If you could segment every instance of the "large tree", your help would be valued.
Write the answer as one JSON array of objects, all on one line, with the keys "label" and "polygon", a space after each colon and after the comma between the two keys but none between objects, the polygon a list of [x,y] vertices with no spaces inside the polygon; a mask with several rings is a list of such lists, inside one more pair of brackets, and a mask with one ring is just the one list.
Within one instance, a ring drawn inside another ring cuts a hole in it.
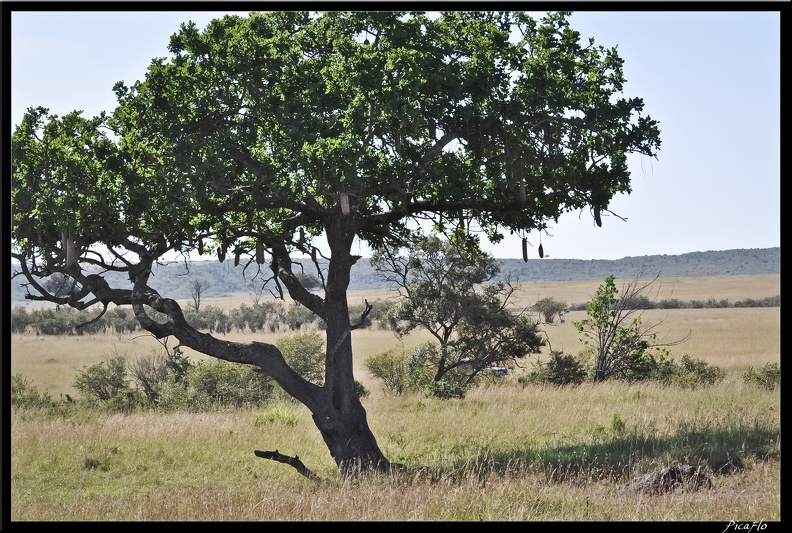
[{"label": "large tree", "polygon": [[[131,306],[141,326],[158,338],[175,337],[181,345],[220,359],[259,367],[289,394],[306,405],[341,472],[390,467],[371,432],[355,387],[347,296],[351,268],[360,258],[351,252],[356,238],[375,246],[399,246],[414,232],[475,224],[494,242],[505,234],[541,230],[566,211],[590,209],[598,225],[614,194],[631,192],[627,155],[632,152],[653,156],[660,143],[657,122],[642,114],[643,100],[622,98],[622,61],[615,50],[598,46],[569,27],[569,13],[552,13],[538,21],[521,12],[460,12],[437,14],[382,12],[271,12],[215,19],[202,31],[188,22],[170,40],[171,57],[153,60],[143,81],[114,87],[119,104],[112,114],[86,119],[78,111],[62,117],[48,116],[47,108],[30,108],[12,138],[12,253],[27,280],[31,297],[77,307]],[[231,342],[191,328],[177,303],[151,288],[152,267],[177,252],[188,258],[211,249],[218,257],[255,270],[265,269],[273,284],[327,323],[324,384],[312,383],[291,369],[276,346],[259,342]],[[311,293],[300,282],[292,256],[299,252],[318,260],[317,241],[326,238],[328,267],[318,274],[325,293]],[[76,282],[69,295],[50,294],[39,280],[60,272]],[[103,272],[124,272],[129,280],[124,286],[109,286]]]}]

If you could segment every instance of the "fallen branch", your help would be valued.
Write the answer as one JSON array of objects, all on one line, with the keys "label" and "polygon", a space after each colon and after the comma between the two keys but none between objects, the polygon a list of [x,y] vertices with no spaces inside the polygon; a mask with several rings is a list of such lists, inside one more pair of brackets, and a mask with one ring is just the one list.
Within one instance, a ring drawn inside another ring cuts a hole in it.
[{"label": "fallen branch", "polygon": [[297,455],[293,457],[281,454],[278,450],[272,451],[266,451],[254,450],[254,454],[258,457],[272,460],[292,466],[302,475],[309,479],[316,481],[321,481],[321,478],[308,469],[302,462]]}]

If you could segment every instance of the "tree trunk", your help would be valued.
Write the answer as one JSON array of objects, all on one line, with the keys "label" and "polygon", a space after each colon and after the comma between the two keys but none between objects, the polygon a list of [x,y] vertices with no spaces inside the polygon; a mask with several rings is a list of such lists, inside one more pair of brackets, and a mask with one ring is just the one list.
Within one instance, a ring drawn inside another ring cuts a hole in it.
[{"label": "tree trunk", "polygon": [[307,406],[313,414],[313,418],[339,469],[344,474],[353,474],[361,471],[386,470],[391,466],[380,450],[367,422],[366,412],[358,397],[353,371],[353,360],[350,323],[347,297],[351,268],[359,258],[350,254],[354,235],[347,217],[340,217],[327,225],[326,232],[331,254],[328,270],[325,297],[325,314],[327,346],[326,357],[325,380],[319,400]]},{"label": "tree trunk", "polygon": [[[324,384],[319,386],[306,380],[289,367],[279,349],[274,345],[255,341],[238,343],[221,340],[192,328],[186,321],[177,302],[162,298],[146,285],[149,270],[141,269],[140,277],[133,290],[130,302],[140,325],[159,339],[173,334],[182,345],[219,359],[237,363],[256,365],[267,375],[276,381],[286,392],[309,408],[315,423],[340,471],[345,475],[374,470],[387,471],[391,465],[381,452],[367,422],[366,412],[358,397],[354,378],[350,322],[347,297],[351,268],[359,258],[350,254],[354,233],[350,216],[330,222],[326,229],[331,250],[324,300],[296,285],[291,272],[279,272],[294,298],[321,315],[325,319],[327,341]],[[106,283],[98,276],[83,279],[83,283],[93,283],[92,291],[99,294],[107,292]],[[170,320],[163,322],[154,321],[146,313],[146,306],[168,315]]]}]

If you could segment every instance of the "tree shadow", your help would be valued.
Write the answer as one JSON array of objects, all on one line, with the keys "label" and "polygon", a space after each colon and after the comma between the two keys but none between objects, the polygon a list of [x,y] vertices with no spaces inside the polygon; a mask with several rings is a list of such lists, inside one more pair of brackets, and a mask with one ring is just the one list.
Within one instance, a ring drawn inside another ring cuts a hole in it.
[{"label": "tree shadow", "polygon": [[742,470],[747,459],[752,458],[760,460],[780,458],[780,430],[755,426],[751,427],[728,425],[703,429],[680,428],[676,434],[656,436],[621,433],[605,430],[594,435],[588,443],[554,445],[550,444],[530,445],[515,449],[501,450],[483,447],[475,458],[458,459],[432,473],[431,477],[458,477],[473,474],[483,478],[489,475],[508,475],[528,472],[544,475],[548,481],[557,482],[581,480],[624,482],[643,472],[637,471],[648,465],[654,469],[676,464],[688,464],[707,468],[715,475],[728,475]]}]

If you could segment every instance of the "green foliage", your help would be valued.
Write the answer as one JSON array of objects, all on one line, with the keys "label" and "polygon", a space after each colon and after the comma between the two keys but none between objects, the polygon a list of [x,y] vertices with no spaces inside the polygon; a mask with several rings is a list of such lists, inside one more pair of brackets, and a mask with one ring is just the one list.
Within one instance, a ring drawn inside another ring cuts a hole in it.
[{"label": "green foliage", "polygon": [[651,282],[639,287],[636,280],[624,286],[624,295],[619,299],[613,275],[609,275],[599,287],[594,296],[588,303],[586,308],[587,318],[574,323],[586,348],[586,354],[592,358],[592,366],[590,374],[595,382],[600,382],[613,378],[631,381],[637,381],[649,379],[661,379],[672,371],[672,364],[669,350],[650,344],[649,339],[654,337],[648,334],[640,315],[635,315],[636,310],[643,310],[649,304],[645,303],[641,291],[650,286]]},{"label": "green foliage", "polygon": [[273,386],[270,380],[250,366],[231,363],[220,360],[206,360],[190,366],[182,380],[178,381],[172,379],[163,387],[159,396],[159,407],[170,410],[181,409],[196,411],[206,411],[223,407],[237,407],[263,404],[271,398]]},{"label": "green foliage", "polygon": [[[509,282],[491,282],[500,271],[499,263],[489,254],[476,253],[460,244],[462,237],[458,236],[455,242],[429,237],[420,240],[400,254],[384,249],[376,251],[371,258],[371,264],[381,275],[395,284],[404,298],[389,311],[388,320],[398,335],[405,335],[417,328],[428,330],[439,342],[439,353],[431,362],[424,356],[419,365],[427,372],[430,362],[434,367],[432,372],[434,381],[444,380],[456,382],[463,386],[470,383],[483,371],[492,366],[506,366],[530,353],[537,353],[544,342],[539,335],[537,324],[524,316],[515,314],[507,306],[514,289]],[[407,380],[413,382],[419,375],[414,375]],[[413,361],[411,371],[416,369],[416,361]]]},{"label": "green foliage", "polygon": [[373,355],[367,358],[364,362],[364,366],[374,377],[382,382],[388,392],[395,394],[400,394],[404,391],[407,365],[406,363],[407,357],[399,348],[392,348],[390,350]]},{"label": "green foliage", "polygon": [[290,306],[286,314],[285,321],[287,327],[292,330],[297,330],[305,326],[313,324],[317,319],[316,315],[309,309],[297,303],[293,304],[295,305]]},{"label": "green foliage", "polygon": [[612,416],[611,423],[611,429],[612,433],[616,435],[620,435],[624,433],[626,428],[626,424],[619,413],[614,412]]},{"label": "green foliage", "polygon": [[231,331],[232,327],[232,322],[230,317],[223,310],[216,306],[200,306],[200,310],[188,309],[184,311],[185,318],[190,325],[196,329],[205,331],[207,330],[211,333],[218,333],[225,334]]},{"label": "green foliage", "polygon": [[125,356],[116,354],[94,365],[84,367],[78,372],[73,386],[82,393],[102,401],[107,401],[126,392],[131,391],[126,374],[126,361]]},{"label": "green foliage", "polygon": [[274,302],[266,302],[262,303],[256,303],[252,306],[243,303],[239,308],[232,309],[229,316],[229,321],[238,331],[242,332],[247,327],[251,333],[261,330],[268,324],[270,325],[270,330],[274,331],[281,319],[281,315],[282,307]]},{"label": "green foliage", "polygon": [[406,359],[406,367],[405,386],[411,390],[422,390],[432,382],[436,374],[437,362],[440,356],[439,345],[433,342],[426,342],[415,347],[408,352]]},{"label": "green foliage", "polygon": [[324,380],[324,362],[325,356],[323,339],[316,331],[284,337],[277,341],[277,345],[290,367],[303,378],[321,386]]},{"label": "green foliage", "polygon": [[[315,234],[328,208],[339,209],[338,190],[360,187],[351,207],[356,216],[372,217],[384,210],[407,217],[416,206],[433,213],[456,212],[460,206],[496,241],[504,229],[519,231],[542,227],[544,219],[589,205],[603,210],[616,193],[630,191],[626,155],[634,151],[653,156],[660,143],[657,122],[644,116],[641,98],[615,98],[623,88],[622,62],[615,49],[580,42],[580,34],[569,28],[568,13],[552,13],[538,22],[522,12],[447,12],[432,18],[420,13],[358,12],[303,13],[274,11],[214,20],[204,32],[187,23],[170,39],[171,57],[151,63],[145,81],[114,87],[119,104],[111,117],[84,118],[77,113],[52,118],[44,108],[31,108],[12,138],[14,235],[21,247],[36,243],[34,228],[40,227],[47,243],[59,240],[61,223],[68,219],[76,234],[117,247],[128,228],[141,235],[165,235],[175,250],[206,250],[207,243],[182,238],[184,229],[212,230],[222,248],[249,254],[255,244],[240,230],[251,207],[257,220],[282,225],[301,204],[308,237]],[[410,231],[394,216],[360,230],[361,237],[375,245]],[[404,196],[401,168],[419,169],[422,179]],[[519,182],[526,186],[531,208],[516,202]],[[68,168],[71,172],[41,172],[47,163],[53,168]],[[39,190],[33,177],[47,177]],[[111,122],[114,140],[103,133]],[[375,41],[366,45],[359,39],[366,34]],[[216,87],[236,87],[235,91],[217,92]],[[450,150],[452,139],[465,149]],[[72,174],[93,179],[72,180]]]},{"label": "green foliage", "polygon": [[582,361],[574,356],[558,351],[552,350],[547,362],[537,361],[534,363],[535,369],[528,376],[519,378],[518,381],[522,383],[546,383],[556,385],[577,385],[583,382],[586,378],[587,372]]},{"label": "green foliage", "polygon": [[10,384],[11,400],[11,405],[13,408],[30,409],[38,409],[51,407],[53,403],[51,396],[47,391],[42,393],[23,375],[18,373],[11,376]]},{"label": "green foliage", "polygon": [[768,363],[757,372],[752,366],[743,375],[743,381],[746,383],[751,383],[768,390],[773,390],[780,386],[781,376],[780,367],[778,363]]},{"label": "green foliage", "polygon": [[34,322],[31,316],[23,306],[15,306],[11,311],[10,315],[9,326],[11,333],[23,333],[27,331],[29,326]]},{"label": "green foliage", "polygon": [[532,307],[542,315],[544,322],[549,324],[553,323],[556,315],[557,315],[561,318],[568,308],[566,302],[550,297],[546,297],[537,301]]},{"label": "green foliage", "polygon": [[673,365],[673,370],[665,380],[666,383],[671,383],[686,388],[695,388],[701,386],[706,386],[713,385],[723,380],[726,376],[726,371],[719,367],[712,365],[700,359],[691,358],[688,354],[684,354],[679,364]]},{"label": "green foliage", "polygon": [[355,380],[355,388],[356,394],[358,398],[362,398],[368,396],[370,392],[367,390],[363,383],[358,380]]}]

